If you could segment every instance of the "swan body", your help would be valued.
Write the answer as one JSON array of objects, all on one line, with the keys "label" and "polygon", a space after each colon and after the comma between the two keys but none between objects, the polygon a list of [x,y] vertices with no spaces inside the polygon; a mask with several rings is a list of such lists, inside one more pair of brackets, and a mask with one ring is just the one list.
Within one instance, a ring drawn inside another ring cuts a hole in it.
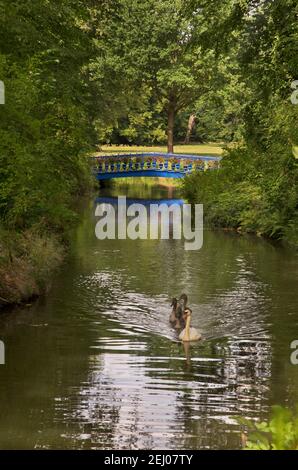
[{"label": "swan body", "polygon": [[182,294],[179,299],[173,298],[171,303],[172,309],[169,320],[173,325],[175,329],[180,329],[185,326],[183,315],[186,308],[188,299],[186,294]]},{"label": "swan body", "polygon": [[[197,341],[202,339],[202,335],[194,327],[190,327],[189,330],[189,337],[187,334],[186,328],[183,329],[179,336],[179,339],[182,341]],[[190,337],[189,338],[189,339],[186,338]]]},{"label": "swan body", "polygon": [[172,307],[172,312],[171,312],[169,320],[172,324],[176,323],[177,318],[176,313],[177,315],[177,307],[178,301],[175,297],[174,299],[173,297],[171,305]]},{"label": "swan body", "polygon": [[179,335],[179,339],[182,341],[186,342],[193,341],[197,341],[202,339],[202,335],[196,329],[196,328],[190,326],[191,318],[191,310],[186,308],[185,312],[186,320],[186,325],[185,327]]}]

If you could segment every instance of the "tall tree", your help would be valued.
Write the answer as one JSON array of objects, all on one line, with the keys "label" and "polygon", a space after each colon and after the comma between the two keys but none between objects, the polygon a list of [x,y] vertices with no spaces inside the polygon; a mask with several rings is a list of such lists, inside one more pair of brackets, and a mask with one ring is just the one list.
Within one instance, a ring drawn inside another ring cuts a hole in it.
[{"label": "tall tree", "polygon": [[110,42],[109,52],[105,58],[106,64],[114,64],[116,70],[121,69],[123,78],[134,91],[141,88],[142,83],[148,83],[152,88],[152,92],[161,105],[167,117],[168,151],[173,152],[175,118],[178,112],[190,105],[200,96],[208,91],[214,67],[218,38],[215,34],[215,43],[209,38],[215,30],[217,23],[224,24],[234,13],[234,5],[239,3],[232,0],[216,1],[218,8],[210,7],[210,2],[202,0],[197,2],[177,0],[121,0],[121,7],[119,13],[120,20],[109,36]]},{"label": "tall tree", "polygon": [[[298,106],[291,102],[292,82],[297,79],[298,61],[298,26],[297,22],[298,6],[296,0],[250,0],[248,14],[244,16],[241,26],[241,34],[236,34],[237,44],[230,55],[230,62],[235,65],[237,79],[231,75],[228,86],[224,87],[225,97],[223,102],[227,111],[227,104],[234,95],[239,103],[237,113],[230,114],[236,131],[239,123],[242,129],[242,137],[238,147],[233,146],[222,160],[220,172],[207,175],[196,175],[193,179],[185,181],[185,190],[195,194],[194,200],[204,203],[208,219],[214,224],[235,227],[276,238],[284,238],[298,246],[298,167],[294,148],[298,143]],[[239,100],[239,94],[246,98]]]},{"label": "tall tree", "polygon": [[[97,52],[96,38],[104,28],[106,16],[117,1],[71,0],[64,2],[57,0],[0,0],[0,78],[6,85],[6,104],[0,106],[0,214],[2,221],[21,228],[42,221],[47,225],[63,229],[69,220],[72,195],[78,192],[86,183],[90,171],[84,154],[96,144],[95,122],[101,115],[102,103],[109,101],[109,95],[103,85],[105,76],[94,84],[89,64]],[[94,21],[94,8],[97,15]]]}]

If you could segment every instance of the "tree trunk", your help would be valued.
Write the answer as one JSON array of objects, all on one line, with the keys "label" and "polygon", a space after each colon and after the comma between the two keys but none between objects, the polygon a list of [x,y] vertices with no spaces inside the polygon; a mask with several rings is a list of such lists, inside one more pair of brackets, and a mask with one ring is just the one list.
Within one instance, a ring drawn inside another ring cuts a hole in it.
[{"label": "tree trunk", "polygon": [[196,115],[195,114],[191,114],[189,118],[187,129],[187,131],[184,143],[187,144],[189,144],[192,131],[194,127],[196,119]]},{"label": "tree trunk", "polygon": [[174,131],[175,111],[175,107],[174,105],[170,103],[168,110],[168,126],[167,130],[168,140],[168,153],[173,153],[174,151]]}]

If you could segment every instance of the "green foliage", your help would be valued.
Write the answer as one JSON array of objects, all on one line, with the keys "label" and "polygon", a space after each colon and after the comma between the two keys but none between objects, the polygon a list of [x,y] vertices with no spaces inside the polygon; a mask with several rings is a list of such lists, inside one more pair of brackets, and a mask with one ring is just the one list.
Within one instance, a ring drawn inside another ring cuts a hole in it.
[{"label": "green foliage", "polygon": [[298,33],[296,0],[280,0],[264,2],[260,0],[174,0],[70,0],[66,2],[55,0],[0,0],[0,79],[4,81],[6,89],[6,103],[0,107],[0,221],[7,231],[26,231],[37,225],[41,231],[63,234],[77,217],[73,208],[74,198],[92,184],[86,155],[100,142],[163,144],[168,133],[169,149],[173,128],[179,140],[184,138],[189,114],[196,113],[197,121],[194,137],[201,141],[208,139],[238,143],[226,152],[220,171],[188,177],[184,183],[184,193],[190,200],[204,203],[206,218],[213,225],[251,231],[298,244],[298,163],[292,152],[298,145],[298,107],[290,103],[291,83],[296,78]]},{"label": "green foliage", "polygon": [[204,204],[206,222],[216,227],[231,227],[238,230],[256,233],[277,239],[286,239],[292,243],[297,245],[297,201],[298,187],[297,162],[288,150],[277,146],[274,155],[269,149],[267,154],[259,153],[252,147],[240,147],[226,152],[221,165],[221,169],[213,172],[192,175],[184,179],[182,191],[185,197],[190,201]]},{"label": "green foliage", "polygon": [[118,1],[102,2],[72,0],[62,3],[57,0],[35,0],[31,1],[0,1],[0,32],[1,49],[0,60],[0,78],[4,81],[6,89],[6,103],[0,107],[0,218],[7,226],[22,229],[41,221],[47,226],[62,232],[76,217],[72,209],[74,196],[84,191],[91,183],[86,155],[97,143],[97,128],[108,121],[102,105],[111,108],[111,99],[118,92],[108,88],[108,72],[100,79],[92,74],[92,60],[99,50],[97,39],[104,31],[105,21]]},{"label": "green foliage", "polygon": [[[298,246],[298,163],[293,154],[293,147],[298,143],[298,106],[293,105],[290,100],[291,89],[290,84],[294,79],[298,64],[297,47],[298,27],[295,19],[297,14],[297,3],[291,0],[284,2],[278,0],[274,2],[254,2],[253,14],[246,16],[242,25],[242,34],[238,38],[238,46],[230,50],[232,65],[237,74],[237,79],[231,80],[225,66],[223,70],[223,88],[218,88],[224,96],[224,108],[227,113],[229,97],[234,97],[230,102],[238,103],[234,128],[234,136],[238,135],[238,145],[226,152],[220,171],[209,175],[198,175],[184,181],[184,193],[190,200],[204,203],[207,221],[216,226],[232,227],[240,230],[256,232],[277,239],[285,239]],[[245,101],[240,97],[245,95]],[[231,94],[233,86],[235,91]]]},{"label": "green foliage", "polygon": [[131,107],[128,113],[125,117],[119,118],[109,137],[109,141],[113,143],[126,143],[138,145],[145,144],[150,145],[166,143],[166,136],[165,119],[162,107],[158,102],[154,102],[152,94],[152,89],[149,87],[143,86],[138,103]]},{"label": "green foliage", "polygon": [[[94,70],[102,74],[110,67],[121,73],[122,83],[126,90],[126,105],[130,104],[124,119],[117,119],[113,126],[115,131],[110,137],[114,143],[162,143],[167,129],[169,140],[175,117],[180,111],[184,112],[210,90],[211,79],[215,71],[215,41],[212,41],[212,33],[220,23],[221,27],[235,12],[234,2],[230,0],[216,2],[217,8],[211,8],[208,1],[195,2],[176,0],[120,0],[119,21],[108,26],[109,47],[105,51],[105,55],[94,61]],[[226,25],[226,33],[230,30],[230,26]],[[145,103],[143,98],[148,97]],[[133,92],[138,89],[138,94]]]},{"label": "green foliage", "polygon": [[[69,227],[76,219],[75,198],[91,186],[90,170],[86,156],[97,143],[97,127],[108,120],[101,106],[104,101],[111,108],[111,100],[118,91],[108,88],[107,73],[101,78],[92,76],[92,61],[99,49],[96,39],[102,33],[107,16],[118,0],[106,2],[71,0],[64,2],[56,0],[0,0],[0,79],[5,85],[6,103],[0,106],[0,221],[4,232],[8,231],[18,248],[13,249],[18,255],[6,258],[2,256],[1,271],[2,292],[12,301],[38,293],[40,289],[39,281],[43,282],[60,257],[59,245]],[[7,254],[8,236],[2,242],[2,252]]]},{"label": "green foliage", "polygon": [[0,229],[0,307],[2,304],[19,302],[24,299],[28,299],[43,292],[47,291],[51,283],[51,277],[54,270],[58,267],[62,260],[64,255],[64,250],[58,237],[50,233],[43,232],[39,226],[34,226],[21,233]]},{"label": "green foliage", "polygon": [[249,434],[245,449],[252,450],[298,450],[298,407],[295,412],[277,405],[272,408],[272,416],[269,422],[253,423],[247,420],[239,420],[243,424],[249,428]]}]

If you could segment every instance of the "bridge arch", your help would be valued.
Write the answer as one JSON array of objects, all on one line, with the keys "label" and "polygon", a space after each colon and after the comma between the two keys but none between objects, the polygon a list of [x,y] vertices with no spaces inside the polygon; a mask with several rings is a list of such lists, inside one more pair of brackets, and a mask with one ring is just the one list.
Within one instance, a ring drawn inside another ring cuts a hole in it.
[{"label": "bridge arch", "polygon": [[162,153],[132,153],[130,154],[116,154],[91,157],[93,166],[93,172],[98,180],[108,180],[116,178],[137,177],[155,177],[178,178],[182,178],[187,175],[196,171],[205,171],[219,168],[221,157],[217,157],[209,155],[198,155]]}]

